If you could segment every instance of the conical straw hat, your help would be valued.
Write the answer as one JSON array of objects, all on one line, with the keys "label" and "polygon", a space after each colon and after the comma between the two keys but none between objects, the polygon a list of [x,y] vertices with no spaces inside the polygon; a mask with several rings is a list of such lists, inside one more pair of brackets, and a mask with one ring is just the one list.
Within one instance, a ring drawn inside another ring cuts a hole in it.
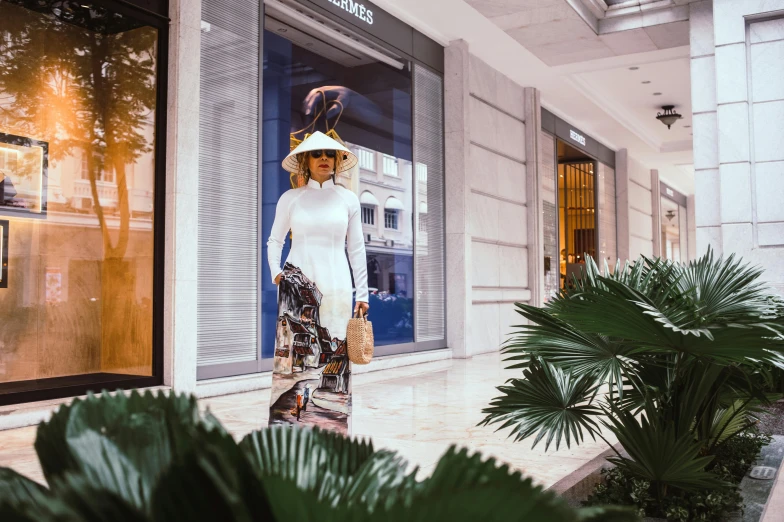
[{"label": "conical straw hat", "polygon": [[283,168],[288,172],[298,174],[300,169],[297,157],[299,154],[308,152],[314,150],[335,150],[343,153],[343,159],[339,163],[337,173],[347,171],[354,167],[358,162],[357,157],[346,147],[336,140],[319,131],[318,131],[308,137],[294,149],[290,153],[282,163]]}]

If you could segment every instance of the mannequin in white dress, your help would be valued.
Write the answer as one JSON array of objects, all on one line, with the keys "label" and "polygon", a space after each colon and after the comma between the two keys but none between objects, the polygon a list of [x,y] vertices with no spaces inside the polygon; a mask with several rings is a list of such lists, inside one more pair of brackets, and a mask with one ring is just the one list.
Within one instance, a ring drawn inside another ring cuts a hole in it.
[{"label": "mannequin in white dress", "polygon": [[[338,142],[317,132],[291,153],[297,164],[290,160],[283,164],[293,172],[295,168],[306,177],[307,185],[285,192],[278,201],[275,219],[268,242],[268,259],[273,280],[279,287],[279,310],[270,416],[270,424],[294,424],[316,426],[349,434],[351,409],[350,366],[345,349],[346,326],[352,312],[353,289],[349,263],[353,272],[356,295],[355,313],[368,311],[367,267],[359,200],[354,193],[334,182],[335,172],[346,166],[350,152]],[[298,411],[297,393],[303,392],[309,385],[311,389],[307,411]],[[288,232],[291,231],[292,244],[285,266],[281,269],[281,254]]]}]

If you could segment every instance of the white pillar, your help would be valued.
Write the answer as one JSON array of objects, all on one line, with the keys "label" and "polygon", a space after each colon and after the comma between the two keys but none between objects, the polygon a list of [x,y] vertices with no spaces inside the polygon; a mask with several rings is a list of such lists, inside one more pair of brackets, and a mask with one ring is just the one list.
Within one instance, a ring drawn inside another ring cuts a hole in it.
[{"label": "white pillar", "polygon": [[170,19],[169,47],[166,170],[166,224],[164,314],[164,383],[181,392],[193,392],[196,386],[197,350],[196,338],[197,324],[198,197],[199,177],[199,102],[201,15],[201,0],[171,0],[170,5]]},{"label": "white pillar", "polygon": [[470,57],[467,43],[461,40],[452,43],[445,49],[445,150],[446,220],[447,340],[455,358],[469,357],[471,353],[468,347],[471,305],[471,237],[469,229],[469,208],[470,186],[467,178],[468,158],[470,140],[469,127],[469,63]]}]

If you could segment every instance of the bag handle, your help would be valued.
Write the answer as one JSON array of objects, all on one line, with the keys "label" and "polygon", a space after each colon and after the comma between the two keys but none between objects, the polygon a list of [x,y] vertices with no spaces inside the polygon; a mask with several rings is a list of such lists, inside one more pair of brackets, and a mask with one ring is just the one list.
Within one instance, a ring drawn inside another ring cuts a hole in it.
[{"label": "bag handle", "polygon": [[358,308],[356,312],[356,313],[353,314],[353,318],[355,318],[367,320],[367,313],[363,311],[363,309],[362,308]]}]

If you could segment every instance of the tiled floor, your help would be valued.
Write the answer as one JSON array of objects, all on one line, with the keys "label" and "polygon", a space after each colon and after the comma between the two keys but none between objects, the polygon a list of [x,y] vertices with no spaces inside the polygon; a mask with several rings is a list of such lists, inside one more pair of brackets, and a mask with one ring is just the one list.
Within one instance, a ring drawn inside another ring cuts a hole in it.
[{"label": "tiled floor", "polygon": [[[495,387],[518,373],[505,370],[498,354],[478,356],[470,360],[450,360],[356,375],[354,383],[353,430],[356,436],[371,437],[376,447],[396,450],[414,465],[420,466],[422,475],[431,472],[440,456],[450,445],[455,444],[493,456],[518,468],[545,486],[550,486],[607,449],[605,442],[589,440],[580,446],[545,452],[542,444],[531,450],[531,441],[516,443],[507,438],[507,432],[495,433],[494,428],[476,427],[483,417],[481,411],[496,394]],[[205,399],[200,402],[212,411],[237,438],[266,424],[269,389],[255,392]],[[32,478],[42,480],[33,448],[35,427],[0,432],[0,466],[9,466]]]}]

